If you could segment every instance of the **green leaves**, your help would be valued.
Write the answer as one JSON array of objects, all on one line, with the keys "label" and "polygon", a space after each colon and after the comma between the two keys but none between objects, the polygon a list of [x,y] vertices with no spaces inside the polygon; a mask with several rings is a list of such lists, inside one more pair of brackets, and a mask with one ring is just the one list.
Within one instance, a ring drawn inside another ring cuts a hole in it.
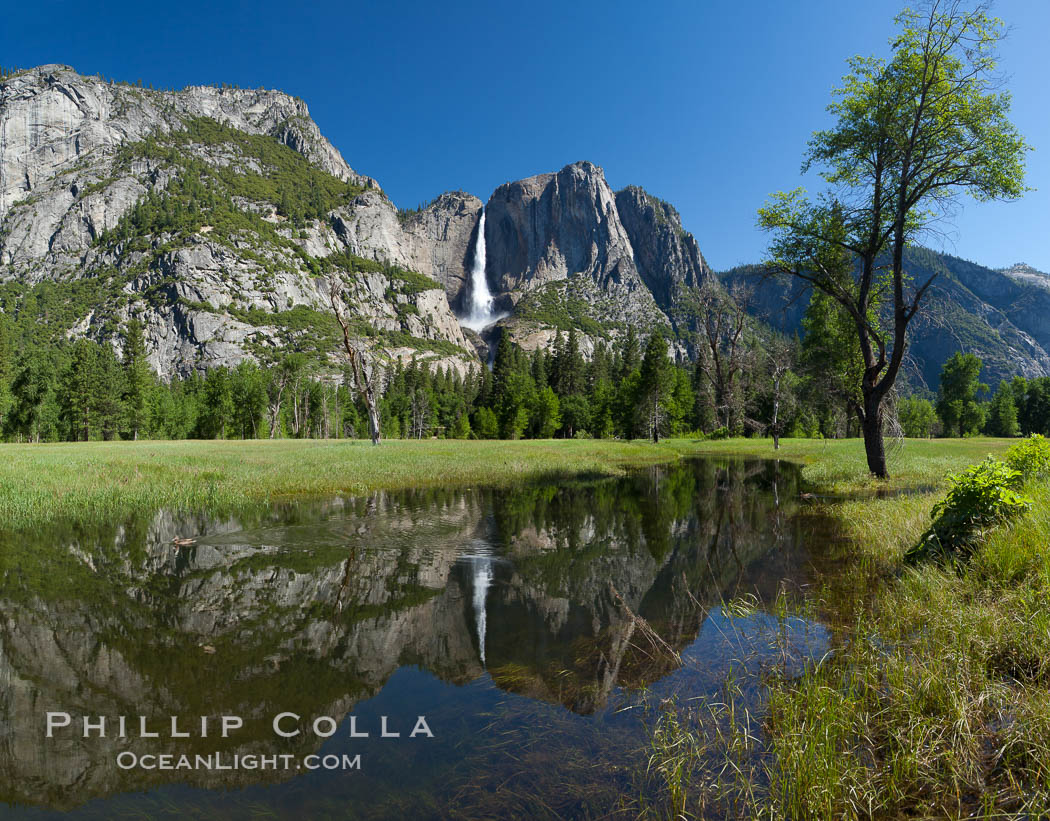
[{"label": "green leaves", "polygon": [[1022,514],[1031,508],[1033,502],[1019,491],[1025,475],[1003,462],[990,457],[983,462],[968,468],[959,474],[949,476],[950,488],[947,496],[932,509],[933,524],[909,555],[912,559],[931,554],[953,553],[971,548],[976,540],[990,527]]},{"label": "green leaves", "polygon": [[1032,507],[1033,501],[1019,491],[1025,482],[1050,477],[1050,442],[1040,435],[1034,435],[1009,448],[1003,461],[990,457],[958,474],[949,476],[950,489],[945,498],[934,507],[931,513],[934,522],[916,547],[909,552],[909,558],[914,559],[936,554],[950,554],[970,550],[989,528],[1025,513]]},{"label": "green leaves", "polygon": [[1044,479],[1050,477],[1050,442],[1040,434],[1034,434],[1012,446],[1005,455],[1005,462],[1009,467],[1022,475],[1025,480],[1034,479]]}]

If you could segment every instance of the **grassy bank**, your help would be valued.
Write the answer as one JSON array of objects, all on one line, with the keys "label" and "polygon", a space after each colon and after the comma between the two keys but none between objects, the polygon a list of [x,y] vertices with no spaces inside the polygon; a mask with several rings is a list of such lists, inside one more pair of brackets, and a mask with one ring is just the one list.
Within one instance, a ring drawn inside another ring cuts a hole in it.
[{"label": "grassy bank", "polygon": [[911,441],[891,458],[892,479],[876,484],[866,479],[862,443],[858,440],[839,441],[787,440],[775,455],[769,440],[742,439],[721,441],[667,440],[661,443],[575,440],[484,441],[392,440],[376,448],[364,442],[300,440],[98,442],[0,446],[0,530],[21,529],[60,519],[100,519],[160,508],[185,509],[224,508],[282,498],[364,493],[376,490],[455,484],[500,484],[522,478],[615,475],[628,468],[673,461],[683,456],[707,454],[785,458],[806,463],[805,478],[821,492],[846,492],[862,486],[886,488],[931,486],[940,483],[946,470],[957,469],[1005,446],[1002,440]]},{"label": "grassy bank", "polygon": [[603,441],[388,441],[377,447],[358,441],[245,441],[105,442],[0,446],[0,529],[16,530],[62,519],[97,520],[157,509],[231,509],[241,505],[283,498],[364,493],[375,490],[481,483],[500,484],[526,477],[551,477],[615,475],[627,468],[673,461],[692,447],[686,442],[653,444]]},{"label": "grassy bank", "polygon": [[[908,444],[889,486],[908,488],[936,486],[937,491],[826,503],[824,508],[838,524],[858,574],[878,567],[875,587],[858,587],[857,600],[846,603],[851,622],[842,624],[843,603],[825,594],[809,604],[838,624],[831,652],[798,678],[769,671],[761,734],[749,736],[736,727],[724,733],[727,760],[738,763],[741,743],[750,751],[746,765],[723,767],[715,779],[696,779],[690,805],[697,816],[712,795],[746,795],[747,813],[756,817],[809,819],[926,818],[1046,818],[1050,812],[1050,482],[1032,479],[1022,490],[1034,503],[1025,515],[995,527],[975,542],[974,552],[951,561],[910,561],[904,556],[929,526],[932,507],[943,495],[943,473],[1005,450],[1003,441],[969,440]],[[783,451],[807,463],[806,475],[817,490],[865,489],[875,484],[848,473],[850,443],[824,451],[812,443],[791,443]],[[685,726],[672,741],[653,751],[659,757],[690,746],[711,751],[703,721]],[[721,452],[746,453],[750,443],[728,442]]]},{"label": "grassy bank", "polygon": [[773,451],[770,439],[740,439],[702,441],[695,445],[698,452],[726,455],[773,457],[801,462],[806,466],[803,473],[805,479],[815,492],[827,494],[849,494],[883,491],[924,489],[933,490],[943,487],[947,473],[959,470],[990,455],[1000,454],[1011,444],[1011,440],[987,438],[945,439],[932,440],[908,439],[898,446],[888,443],[887,461],[890,477],[885,480],[874,480],[866,470],[863,441],[859,439],[839,440],[782,439],[780,451]]},{"label": "grassy bank", "polygon": [[[769,726],[777,779],[771,802],[781,811],[800,818],[935,817],[1045,817],[1050,808],[1050,488],[1045,481],[1031,483],[1024,489],[1034,502],[1031,512],[981,538],[973,555],[957,562],[904,562],[903,549],[916,543],[928,523],[928,499],[881,501],[848,525],[858,549],[895,569],[836,656],[798,681],[773,686]],[[843,514],[856,514],[859,506],[852,504]]]}]

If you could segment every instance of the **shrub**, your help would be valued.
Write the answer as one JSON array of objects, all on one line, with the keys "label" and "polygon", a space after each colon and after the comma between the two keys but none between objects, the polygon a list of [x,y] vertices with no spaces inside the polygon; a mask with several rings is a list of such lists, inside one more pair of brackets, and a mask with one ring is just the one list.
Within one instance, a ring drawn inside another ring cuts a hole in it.
[{"label": "shrub", "polygon": [[1017,491],[1024,478],[1022,473],[1003,462],[990,457],[983,462],[971,466],[959,474],[949,476],[950,488],[945,498],[934,507],[931,513],[934,522],[915,548],[909,552],[909,559],[934,553],[950,553],[971,547],[987,528],[1027,511],[1033,502]]},{"label": "shrub", "polygon": [[1012,469],[1020,473],[1024,480],[1050,477],[1050,442],[1040,434],[1035,434],[1011,446],[1005,456],[1005,463]]},{"label": "shrub", "polygon": [[714,440],[720,440],[730,438],[730,431],[725,425],[712,431],[708,438]]},{"label": "shrub", "polygon": [[936,421],[936,414],[932,403],[925,399],[912,397],[899,400],[897,407],[898,418],[905,436],[911,438],[926,438],[930,436]]}]

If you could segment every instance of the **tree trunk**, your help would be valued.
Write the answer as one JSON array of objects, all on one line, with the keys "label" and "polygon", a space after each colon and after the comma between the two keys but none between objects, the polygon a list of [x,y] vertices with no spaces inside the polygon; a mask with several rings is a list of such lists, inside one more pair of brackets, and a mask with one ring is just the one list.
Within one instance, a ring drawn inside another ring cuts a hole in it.
[{"label": "tree trunk", "polygon": [[779,426],[778,418],[779,414],[779,403],[780,382],[778,378],[774,383],[774,391],[773,416],[771,429],[773,440],[774,450],[779,450],[780,445]]},{"label": "tree trunk", "polygon": [[888,478],[886,466],[884,443],[882,428],[882,395],[874,392],[870,393],[866,392],[864,399],[864,414],[862,422],[866,455],[869,471],[878,478]]},{"label": "tree trunk", "polygon": [[371,439],[373,445],[378,445],[381,441],[381,431],[379,414],[377,404],[371,394],[371,390],[369,389],[366,396],[366,405],[368,414]]},{"label": "tree trunk", "polygon": [[340,289],[333,274],[330,279],[330,299],[333,313],[342,330],[345,351],[354,376],[355,387],[358,393],[365,401],[368,416],[372,445],[379,445],[382,437],[381,433],[380,412],[378,402],[375,394],[373,382],[379,373],[374,369],[371,379],[365,379],[360,354],[353,346],[350,340],[349,327],[339,308],[337,298]]}]

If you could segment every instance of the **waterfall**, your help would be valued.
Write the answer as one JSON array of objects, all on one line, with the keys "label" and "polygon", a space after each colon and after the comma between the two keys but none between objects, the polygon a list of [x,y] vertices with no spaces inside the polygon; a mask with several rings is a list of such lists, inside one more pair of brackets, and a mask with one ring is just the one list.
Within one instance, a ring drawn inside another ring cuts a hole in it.
[{"label": "waterfall", "polygon": [[482,210],[479,222],[473,262],[468,285],[468,294],[467,315],[460,320],[463,325],[478,331],[497,321],[502,315],[493,313],[493,296],[489,288],[486,276],[485,210]]},{"label": "waterfall", "polygon": [[483,555],[469,556],[473,569],[473,605],[482,666],[486,665],[486,636],[487,624],[486,603],[488,592],[494,577],[492,569],[493,560],[491,556]]}]

